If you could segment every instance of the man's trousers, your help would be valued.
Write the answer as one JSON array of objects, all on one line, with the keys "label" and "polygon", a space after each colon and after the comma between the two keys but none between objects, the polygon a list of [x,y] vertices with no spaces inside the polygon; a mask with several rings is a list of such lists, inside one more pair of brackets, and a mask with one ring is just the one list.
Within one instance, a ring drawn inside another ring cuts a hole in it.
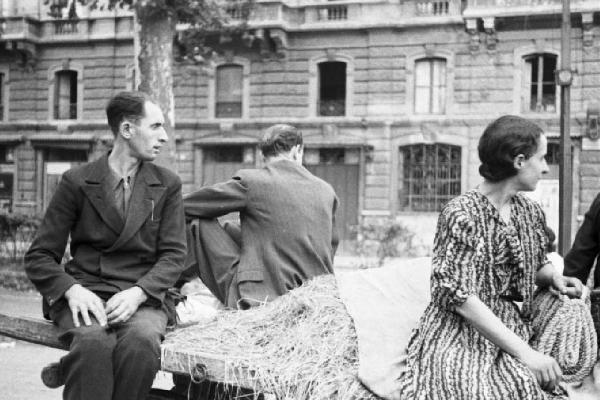
[{"label": "man's trousers", "polygon": [[189,224],[187,237],[188,241],[188,259],[186,263],[187,270],[196,272],[201,280],[218,299],[225,305],[232,308],[241,307],[236,301],[239,297],[236,278],[237,268],[240,260],[241,234],[240,226],[234,223],[227,222],[223,225],[216,219],[205,219],[199,218],[194,220]]},{"label": "man's trousers", "polygon": [[50,316],[63,332],[59,338],[70,345],[69,353],[60,360],[60,369],[65,381],[63,400],[145,400],[151,388],[155,376],[160,367],[160,344],[166,331],[167,317],[163,309],[141,306],[129,320],[116,326],[102,328],[92,316],[93,325],[85,326],[82,321],[80,328],[74,327],[71,311],[64,299],[50,308]]}]

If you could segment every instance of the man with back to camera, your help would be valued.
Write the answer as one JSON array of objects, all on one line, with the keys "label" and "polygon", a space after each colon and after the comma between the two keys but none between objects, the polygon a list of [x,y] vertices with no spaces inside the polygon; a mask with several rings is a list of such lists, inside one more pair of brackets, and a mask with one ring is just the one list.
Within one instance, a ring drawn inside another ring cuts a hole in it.
[{"label": "man with back to camera", "polygon": [[[25,257],[25,268],[28,276],[43,296],[45,313],[63,332],[60,339],[70,344],[70,352],[59,361],[45,368],[42,374],[45,381],[56,387],[64,383],[63,398],[69,400],[141,400],[146,398],[160,365],[160,344],[168,323],[174,319],[174,308],[167,293],[179,277],[183,269],[186,252],[184,219],[180,179],[175,173],[152,163],[168,139],[161,110],[148,96],[140,92],[121,92],[111,99],[106,108],[108,123],[115,137],[112,151],[97,160],[71,169],[64,173],[33,242]],[[70,234],[71,259],[63,268],[60,264]]]},{"label": "man with back to camera", "polygon": [[[260,144],[265,163],[264,168],[239,170],[231,180],[202,188],[184,197],[186,220],[194,220],[188,238],[189,256],[197,265],[201,279],[218,299],[228,307],[244,309],[273,299],[299,286],[305,281],[317,275],[333,273],[333,257],[339,241],[334,219],[338,201],[332,187],[302,166],[303,146],[302,134],[294,126],[279,124],[267,129]],[[241,225],[238,231],[232,229],[232,224],[223,229],[216,218],[239,210]]]}]

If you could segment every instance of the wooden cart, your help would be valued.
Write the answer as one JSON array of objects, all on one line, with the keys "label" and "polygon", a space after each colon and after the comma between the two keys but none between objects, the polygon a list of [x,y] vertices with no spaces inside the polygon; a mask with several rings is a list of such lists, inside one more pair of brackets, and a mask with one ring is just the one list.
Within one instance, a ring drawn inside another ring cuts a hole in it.
[{"label": "wooden cart", "polygon": [[[186,352],[182,349],[180,353],[172,351],[168,351],[169,356],[164,357],[161,361],[161,370],[176,375],[193,379],[194,382],[210,382],[218,384],[235,386],[239,388],[252,388],[256,390],[257,384],[252,378],[252,374],[243,369],[235,370],[227,369],[223,360],[212,355],[198,354],[182,354]],[[59,329],[52,322],[41,319],[16,316],[0,313],[0,334],[16,339],[57,349],[68,350],[67,346],[59,340]],[[170,391],[156,389],[152,389],[147,400],[187,399],[187,396],[182,396]],[[192,360],[191,365],[196,366],[190,371],[181,370],[176,358],[183,356]]]}]

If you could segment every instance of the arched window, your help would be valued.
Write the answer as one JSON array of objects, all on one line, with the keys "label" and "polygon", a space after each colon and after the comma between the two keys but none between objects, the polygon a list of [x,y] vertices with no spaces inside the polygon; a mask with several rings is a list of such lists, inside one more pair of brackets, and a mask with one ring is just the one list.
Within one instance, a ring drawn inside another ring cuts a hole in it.
[{"label": "arched window", "polygon": [[416,144],[399,147],[399,170],[398,195],[400,211],[416,211],[435,212],[440,211],[444,204],[461,193],[461,147],[442,143]]},{"label": "arched window", "polygon": [[71,70],[60,70],[55,73],[54,98],[54,119],[77,119],[78,99],[78,87],[77,71]]},{"label": "arched window", "polygon": [[346,95],[347,91],[346,84],[347,66],[345,62],[337,61],[326,61],[318,64],[318,76],[319,80],[318,86],[319,94],[317,106],[317,111],[319,116],[342,116],[346,115]]},{"label": "arched window", "polygon": [[220,118],[241,118],[243,107],[243,66],[236,64],[225,64],[217,67],[216,72],[216,88],[215,117]]},{"label": "arched window", "polygon": [[423,58],[415,61],[414,82],[414,110],[416,114],[441,114],[445,113],[446,105],[447,74],[446,69],[446,59],[442,58]]}]

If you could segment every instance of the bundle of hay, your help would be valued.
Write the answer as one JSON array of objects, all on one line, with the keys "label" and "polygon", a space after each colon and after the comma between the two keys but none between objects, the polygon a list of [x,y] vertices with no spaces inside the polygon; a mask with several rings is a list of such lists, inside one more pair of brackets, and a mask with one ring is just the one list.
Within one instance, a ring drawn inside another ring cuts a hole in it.
[{"label": "bundle of hay", "polygon": [[[357,341],[353,322],[340,299],[334,275],[324,275],[316,278],[272,302],[247,311],[223,311],[211,322],[177,330],[168,335],[163,345],[163,358],[177,358],[180,371],[189,371],[193,376],[196,360],[192,354],[201,354],[204,358],[222,359],[225,371],[247,371],[254,388],[261,392],[272,394],[276,399],[320,400],[377,399],[357,381],[358,357]],[[173,357],[173,352],[180,352],[177,356]]]}]

